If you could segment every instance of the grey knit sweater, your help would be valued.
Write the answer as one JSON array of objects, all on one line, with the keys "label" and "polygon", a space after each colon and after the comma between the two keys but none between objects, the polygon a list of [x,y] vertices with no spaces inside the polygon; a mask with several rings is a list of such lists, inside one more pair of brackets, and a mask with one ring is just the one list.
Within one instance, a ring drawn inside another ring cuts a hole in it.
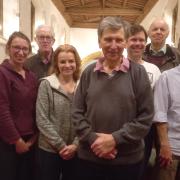
[{"label": "grey knit sweater", "polygon": [[72,97],[67,94],[61,89],[61,85],[56,75],[52,73],[52,75],[45,78],[42,81],[39,88],[37,101],[36,106],[36,120],[38,128],[40,132],[39,136],[38,145],[40,148],[49,152],[57,152],[63,148],[66,144],[78,144],[78,141],[75,137],[71,119],[71,115]]},{"label": "grey knit sweater", "polygon": [[[94,71],[95,64],[88,66],[83,73],[74,99],[73,116],[73,120],[77,134],[80,139],[78,154],[81,159],[104,164],[129,164],[136,163],[141,160],[142,160],[144,152],[143,140],[151,125],[154,111],[153,104],[152,92],[146,71],[143,66],[130,62],[130,68],[128,72],[124,72],[118,71],[113,77],[109,77],[106,73],[98,71]],[[116,142],[118,153],[115,159],[111,160],[107,160],[97,157],[92,151],[90,147],[91,145],[97,137],[96,133],[103,133],[112,134]]]}]

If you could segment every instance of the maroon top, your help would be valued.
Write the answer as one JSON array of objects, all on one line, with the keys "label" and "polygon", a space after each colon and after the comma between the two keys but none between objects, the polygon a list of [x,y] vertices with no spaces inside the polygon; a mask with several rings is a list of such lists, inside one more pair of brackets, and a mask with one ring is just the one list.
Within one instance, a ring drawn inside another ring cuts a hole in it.
[{"label": "maroon top", "polygon": [[0,140],[10,144],[14,143],[18,139],[23,136],[29,135],[33,135],[36,131],[35,118],[35,106],[37,94],[38,82],[33,73],[25,69],[25,80],[21,75],[14,71],[11,64],[10,65],[7,59],[0,66]]}]

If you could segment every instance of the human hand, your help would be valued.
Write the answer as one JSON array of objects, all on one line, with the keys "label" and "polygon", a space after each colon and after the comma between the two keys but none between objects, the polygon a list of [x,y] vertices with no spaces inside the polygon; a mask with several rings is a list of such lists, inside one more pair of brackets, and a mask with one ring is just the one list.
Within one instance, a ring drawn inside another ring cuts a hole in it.
[{"label": "human hand", "polygon": [[118,152],[117,149],[113,149],[112,151],[104,155],[102,158],[106,159],[110,159],[108,160],[116,158],[117,152]]},{"label": "human hand", "polygon": [[75,154],[77,150],[77,146],[73,144],[72,145],[68,145],[63,148],[63,149],[59,151],[59,154],[63,159],[68,160],[74,157]]},{"label": "human hand", "polygon": [[169,166],[172,162],[172,154],[171,150],[170,145],[161,145],[160,150],[159,158],[159,162],[161,167],[165,167]]},{"label": "human hand", "polygon": [[29,151],[29,145],[21,138],[19,139],[15,142],[15,145],[16,153],[21,154],[26,152]]},{"label": "human hand", "polygon": [[38,134],[36,134],[32,136],[26,143],[30,149],[34,144],[35,144],[37,140]]},{"label": "human hand", "polygon": [[112,135],[111,134],[97,133],[96,133],[98,137],[97,138],[91,146],[92,151],[96,154],[94,155],[96,155],[101,158],[110,159],[114,159],[116,157],[117,151],[115,148],[116,144],[116,143]]}]

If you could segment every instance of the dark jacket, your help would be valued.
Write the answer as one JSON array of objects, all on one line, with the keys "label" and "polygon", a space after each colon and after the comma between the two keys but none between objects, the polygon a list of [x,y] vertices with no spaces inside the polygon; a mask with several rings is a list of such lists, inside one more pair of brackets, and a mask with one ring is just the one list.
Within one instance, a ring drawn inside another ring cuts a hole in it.
[{"label": "dark jacket", "polygon": [[38,52],[38,53],[34,55],[28,59],[27,60],[25,64],[25,67],[32,71],[33,72],[34,72],[38,79],[40,79],[44,77],[48,76],[48,73],[53,61],[53,52],[50,59],[50,60],[47,64],[43,63],[43,59],[42,55]]},{"label": "dark jacket", "polygon": [[161,72],[163,72],[164,71],[172,68],[175,67],[180,64],[180,53],[177,48],[172,47],[168,45],[166,45],[166,53],[164,55],[160,56],[155,56],[151,54],[150,47],[151,44],[148,44],[146,47],[145,51],[143,55],[143,59],[148,62],[152,63],[158,66]]}]

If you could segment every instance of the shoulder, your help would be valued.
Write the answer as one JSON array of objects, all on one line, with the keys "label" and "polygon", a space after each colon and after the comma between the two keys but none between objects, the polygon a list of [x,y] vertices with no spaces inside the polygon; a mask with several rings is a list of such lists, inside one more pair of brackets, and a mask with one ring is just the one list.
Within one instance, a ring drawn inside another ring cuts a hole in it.
[{"label": "shoulder", "polygon": [[154,64],[144,61],[142,65],[146,68],[152,70],[159,71],[160,72],[159,68]]},{"label": "shoulder", "polygon": [[53,74],[42,79],[43,81],[43,79],[49,82],[47,83],[53,88],[58,90],[60,86],[60,82],[56,74],[54,72]]},{"label": "shoulder", "polygon": [[141,84],[142,85],[144,86],[145,84],[149,84],[149,79],[147,73],[147,72],[144,67],[144,66],[141,65],[134,62],[130,61],[130,70],[129,68],[130,74],[133,80],[137,86]]},{"label": "shoulder", "polygon": [[172,56],[179,56],[180,58],[180,51],[178,49],[167,44],[166,46],[167,48],[167,55]]},{"label": "shoulder", "polygon": [[38,81],[36,74],[28,69],[28,68],[25,67],[25,70],[29,77],[35,81],[39,82]]},{"label": "shoulder", "polygon": [[26,66],[35,64],[39,61],[37,60],[41,58],[40,57],[39,54],[34,54],[36,55],[33,55],[26,60],[25,64]]},{"label": "shoulder", "polygon": [[41,79],[40,82],[40,88],[50,87],[50,84],[48,80],[46,79]]},{"label": "shoulder", "polygon": [[7,59],[5,59],[2,63],[1,65],[0,63],[0,71],[1,75],[6,76],[8,77],[11,73],[11,76],[13,74],[12,71],[10,64],[9,64]]},{"label": "shoulder", "polygon": [[132,61],[130,61],[130,70],[132,71],[139,72],[143,71],[141,72],[145,71],[145,70],[144,66],[141,65]]},{"label": "shoulder", "polygon": [[84,70],[85,71],[90,71],[94,70],[94,69],[96,65],[96,61],[92,63],[87,66]]},{"label": "shoulder", "polygon": [[96,62],[93,62],[93,63],[87,66],[83,71],[81,76],[86,76],[92,73],[93,71],[94,73],[94,69],[96,65]]},{"label": "shoulder", "polygon": [[162,73],[162,76],[172,76],[170,75],[174,76],[177,72],[178,73],[180,77],[180,65],[177,66],[171,69],[167,70]]},{"label": "shoulder", "polygon": [[145,50],[145,54],[148,54],[150,49],[151,43],[150,43],[146,45]]}]

